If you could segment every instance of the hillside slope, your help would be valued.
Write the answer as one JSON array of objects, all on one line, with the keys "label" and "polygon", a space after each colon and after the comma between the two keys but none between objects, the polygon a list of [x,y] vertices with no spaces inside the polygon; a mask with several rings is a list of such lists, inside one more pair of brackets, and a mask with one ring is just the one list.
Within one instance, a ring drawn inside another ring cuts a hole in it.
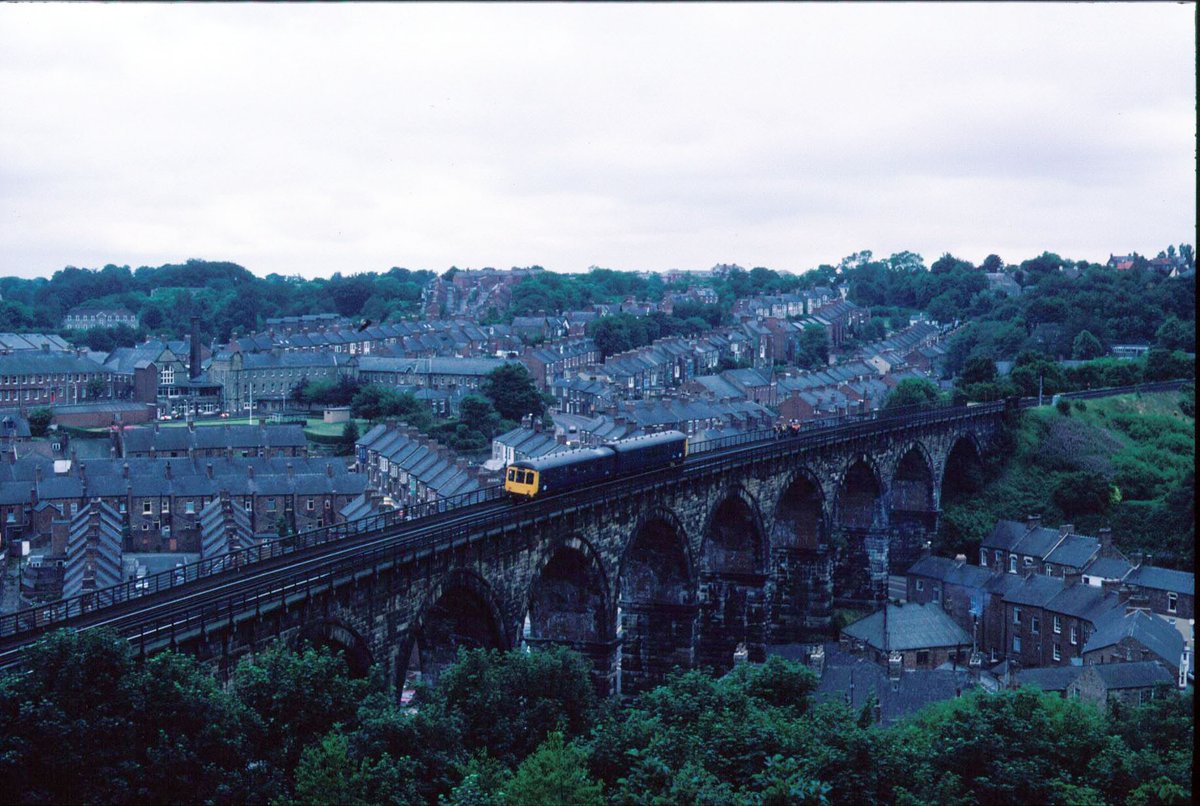
[{"label": "hillside slope", "polygon": [[1128,554],[1137,551],[1154,555],[1155,564],[1191,568],[1194,556],[1194,480],[1195,442],[1194,391],[1133,395],[1073,402],[1066,415],[1050,405],[1027,411],[1014,435],[1013,451],[1005,458],[984,469],[976,482],[962,489],[945,491],[938,549],[945,554],[963,551],[975,557],[979,541],[999,519],[1020,519],[1038,513],[1046,524],[1072,523],[1080,533],[1093,534],[1102,526],[1111,526],[1117,546]]}]

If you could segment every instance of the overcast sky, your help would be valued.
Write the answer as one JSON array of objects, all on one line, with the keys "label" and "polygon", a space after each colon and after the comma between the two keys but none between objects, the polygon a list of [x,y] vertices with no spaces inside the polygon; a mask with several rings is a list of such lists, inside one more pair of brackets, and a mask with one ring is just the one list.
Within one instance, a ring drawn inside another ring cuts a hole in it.
[{"label": "overcast sky", "polygon": [[800,272],[862,249],[919,252],[930,262],[946,250],[978,263],[991,251],[1014,263],[1047,250],[1095,261],[1130,249],[1153,255],[1170,243],[1195,242],[1196,205],[1194,4],[735,5],[73,5],[0,3],[0,275],[45,276],[65,266],[154,265],[194,258],[235,261],[255,272],[313,276],[387,269],[541,265],[553,270],[707,268],[721,261]]}]

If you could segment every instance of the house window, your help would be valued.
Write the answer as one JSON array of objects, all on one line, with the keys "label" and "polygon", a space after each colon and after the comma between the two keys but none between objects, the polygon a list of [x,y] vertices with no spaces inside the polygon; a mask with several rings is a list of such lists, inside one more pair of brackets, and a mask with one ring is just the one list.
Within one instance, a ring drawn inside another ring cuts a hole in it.
[{"label": "house window", "polygon": [[1013,651],[1019,653],[1021,650],[1021,640],[1020,636],[1013,636]]},{"label": "house window", "polygon": [[1013,624],[1021,624],[1021,609],[1018,607],[1013,607]]},{"label": "house window", "polygon": [[272,512],[276,510],[276,498],[267,498],[267,511]]},{"label": "house window", "polygon": [[936,603],[941,601],[941,589],[935,586],[933,589],[933,601]]},{"label": "house window", "polygon": [[126,514],[127,507],[125,501],[118,502],[118,510],[119,514]]},{"label": "house window", "polygon": [[161,507],[161,512],[165,514],[170,512],[170,499],[163,499]]},{"label": "house window", "polygon": [[251,512],[253,508],[252,498],[247,497],[244,501],[244,510],[247,512]]},{"label": "house window", "polygon": [[315,503],[314,499],[310,497],[306,501],[306,510],[311,511],[315,510]]},{"label": "house window", "polygon": [[1167,609],[1169,613],[1177,613],[1178,597],[1177,593],[1170,592],[1167,598]]},{"label": "house window", "polygon": [[1016,555],[1010,555],[1009,560],[1009,573],[1017,573],[1017,559]]},{"label": "house window", "polygon": [[1023,563],[1025,568],[1029,568],[1033,566],[1034,562],[1034,558],[1030,556],[1024,556]]},{"label": "house window", "polygon": [[148,501],[144,501],[142,511],[143,515],[152,515],[152,502]]},{"label": "house window", "polygon": [[1045,572],[1046,576],[1053,577],[1053,566],[1048,563],[1045,567]]},{"label": "house window", "polygon": [[1070,642],[1073,646],[1077,644],[1077,628],[1074,624],[1070,628]]},{"label": "house window", "polygon": [[194,500],[189,500],[185,502],[185,514],[195,514],[195,504]]},{"label": "house window", "polygon": [[915,583],[915,589],[918,591],[924,591],[924,580],[918,579]]},{"label": "house window", "polygon": [[1053,632],[1056,634],[1061,634],[1062,631],[1061,626],[1061,620],[1060,616],[1056,615],[1053,618]]},{"label": "house window", "polygon": [[1055,642],[1052,648],[1052,654],[1053,660],[1057,662],[1061,660],[1061,649],[1059,643]]},{"label": "house window", "polygon": [[981,548],[980,553],[980,563],[981,567],[987,567],[987,550]]},{"label": "house window", "polygon": [[930,654],[929,650],[918,650],[916,654],[916,665],[919,667],[928,666]]},{"label": "house window", "polygon": [[1038,615],[1035,614],[1031,616],[1031,633],[1035,635],[1039,634],[1040,620]]}]

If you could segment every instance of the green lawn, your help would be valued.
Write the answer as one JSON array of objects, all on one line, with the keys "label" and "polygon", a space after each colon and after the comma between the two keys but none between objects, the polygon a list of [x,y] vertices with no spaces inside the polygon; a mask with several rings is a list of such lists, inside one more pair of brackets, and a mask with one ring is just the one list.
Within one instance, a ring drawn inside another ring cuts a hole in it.
[{"label": "green lawn", "polygon": [[[310,417],[305,428],[306,435],[327,437],[340,436],[345,428],[345,423],[325,423],[321,417]],[[360,434],[364,434],[370,427],[369,421],[364,419],[354,419]]]}]

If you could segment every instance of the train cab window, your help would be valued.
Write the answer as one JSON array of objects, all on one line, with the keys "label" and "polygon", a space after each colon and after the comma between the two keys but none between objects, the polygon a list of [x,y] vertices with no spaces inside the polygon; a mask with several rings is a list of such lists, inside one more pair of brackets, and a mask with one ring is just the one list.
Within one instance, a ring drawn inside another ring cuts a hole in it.
[{"label": "train cab window", "polygon": [[507,472],[507,477],[508,481],[515,481],[516,474],[514,469],[509,468]]}]

